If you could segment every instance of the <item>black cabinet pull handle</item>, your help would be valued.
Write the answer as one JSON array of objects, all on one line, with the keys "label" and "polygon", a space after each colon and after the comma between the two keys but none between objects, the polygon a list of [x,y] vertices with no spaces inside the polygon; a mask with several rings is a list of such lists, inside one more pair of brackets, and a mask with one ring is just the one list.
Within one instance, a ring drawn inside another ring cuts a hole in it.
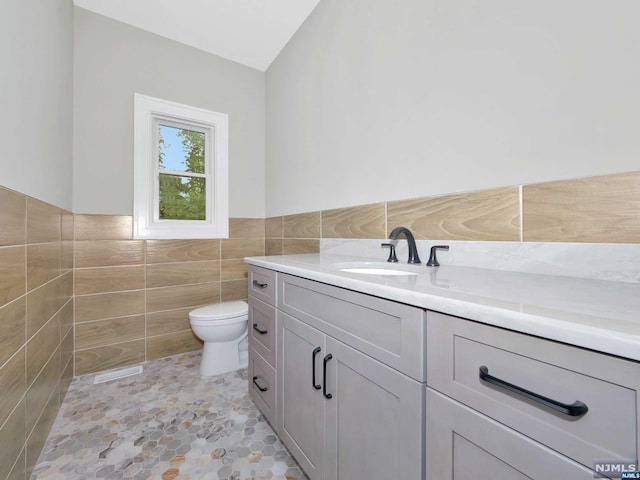
[{"label": "black cabinet pull handle", "polygon": [[253,324],[253,329],[255,330],[262,335],[264,335],[268,333],[268,330],[266,329],[261,329],[259,325],[256,323]]},{"label": "black cabinet pull handle", "polygon": [[261,386],[258,382],[259,378],[258,376],[254,376],[253,379],[253,383],[261,392],[265,392],[268,391],[268,385],[265,387]]},{"label": "black cabinet pull handle", "polygon": [[255,286],[259,287],[259,288],[263,289],[268,287],[268,284],[266,283],[261,283],[257,280],[253,280],[252,284]]},{"label": "black cabinet pull handle", "polygon": [[323,394],[325,398],[329,399],[333,398],[331,393],[327,393],[326,388],[327,382],[326,378],[327,372],[327,365],[328,361],[332,359],[332,354],[328,354],[324,357],[323,364]]},{"label": "black cabinet pull handle", "polygon": [[484,381],[524,397],[554,410],[565,415],[575,417],[582,416],[588,412],[588,406],[580,401],[576,401],[572,404],[565,404],[525,389],[493,376],[489,374],[488,366],[480,366],[479,371],[479,378]]},{"label": "black cabinet pull handle", "polygon": [[321,389],[321,385],[316,384],[315,372],[316,366],[315,368],[316,355],[321,351],[321,347],[317,347],[313,350],[312,355],[312,385],[314,389],[319,390]]}]

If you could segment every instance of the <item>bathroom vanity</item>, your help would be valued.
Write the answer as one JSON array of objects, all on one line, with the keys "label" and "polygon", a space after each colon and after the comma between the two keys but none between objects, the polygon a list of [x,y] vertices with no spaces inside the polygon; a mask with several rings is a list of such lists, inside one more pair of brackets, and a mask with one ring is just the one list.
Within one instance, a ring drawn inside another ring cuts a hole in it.
[{"label": "bathroom vanity", "polygon": [[[398,264],[391,266],[349,258],[324,256],[319,254],[249,258],[250,349],[249,374],[251,396],[310,479],[383,479],[396,478],[437,480],[476,478],[591,479],[594,467],[604,474],[622,464],[636,467],[639,454],[640,326],[640,285],[455,267],[428,268]],[[377,274],[356,273],[368,268],[384,270]],[[385,275],[386,267],[405,272]]]}]

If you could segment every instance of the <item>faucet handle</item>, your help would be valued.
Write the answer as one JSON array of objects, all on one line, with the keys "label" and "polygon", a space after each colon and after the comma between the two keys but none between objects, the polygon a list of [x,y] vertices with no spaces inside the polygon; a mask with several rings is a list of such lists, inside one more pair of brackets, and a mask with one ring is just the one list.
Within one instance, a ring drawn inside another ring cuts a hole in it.
[{"label": "faucet handle", "polygon": [[382,248],[383,247],[388,247],[390,248],[389,255],[387,262],[395,263],[399,262],[396,255],[395,250],[396,245],[393,243],[381,243]]},{"label": "faucet handle", "polygon": [[430,256],[426,266],[432,267],[436,267],[440,266],[436,256],[436,251],[439,249],[445,250],[449,251],[449,246],[447,245],[436,245],[431,247],[430,252]]}]

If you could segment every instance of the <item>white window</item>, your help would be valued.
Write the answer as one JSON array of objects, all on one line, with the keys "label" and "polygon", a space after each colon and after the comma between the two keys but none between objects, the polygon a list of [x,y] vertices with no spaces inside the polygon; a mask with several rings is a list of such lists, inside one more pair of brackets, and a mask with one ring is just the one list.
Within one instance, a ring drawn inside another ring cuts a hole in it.
[{"label": "white window", "polygon": [[158,238],[228,238],[228,115],[151,97],[136,94],[134,115],[134,238],[144,239]]}]

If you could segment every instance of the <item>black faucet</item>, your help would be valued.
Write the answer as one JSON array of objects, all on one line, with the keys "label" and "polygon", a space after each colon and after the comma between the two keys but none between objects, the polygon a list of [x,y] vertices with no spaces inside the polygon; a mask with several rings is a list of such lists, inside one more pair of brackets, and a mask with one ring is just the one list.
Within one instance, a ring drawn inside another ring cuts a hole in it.
[{"label": "black faucet", "polygon": [[421,262],[418,254],[414,236],[406,227],[401,226],[393,229],[388,238],[392,240],[397,240],[397,238],[400,234],[404,234],[407,240],[408,244],[409,253],[408,254],[408,264],[420,264]]}]

